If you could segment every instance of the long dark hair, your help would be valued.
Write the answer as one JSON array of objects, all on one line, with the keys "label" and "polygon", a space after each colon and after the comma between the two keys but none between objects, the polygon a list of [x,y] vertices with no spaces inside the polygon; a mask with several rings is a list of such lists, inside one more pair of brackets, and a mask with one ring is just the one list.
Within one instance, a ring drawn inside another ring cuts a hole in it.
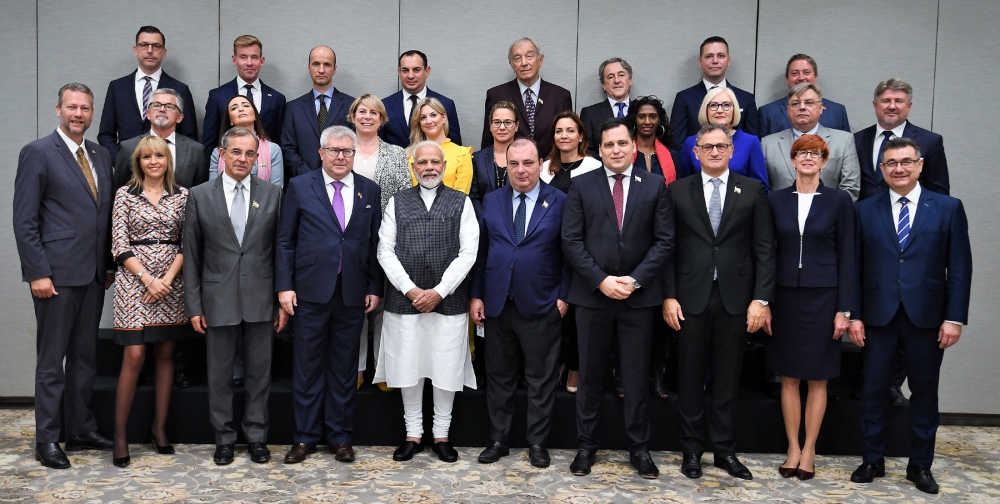
[{"label": "long dark hair", "polygon": [[246,99],[249,103],[255,115],[253,130],[260,141],[269,141],[268,137],[262,122],[260,114],[253,102],[242,95],[235,95],[228,101],[225,109],[226,113],[225,118],[220,121],[220,130],[218,134],[218,141],[217,145],[221,146],[221,140],[225,133],[234,126],[231,121],[229,114],[229,108],[233,100],[240,98]]},{"label": "long dark hair", "polygon": [[656,138],[665,146],[669,149],[677,152],[679,149],[675,142],[673,131],[670,121],[662,101],[655,96],[638,96],[629,103],[629,111],[627,115],[626,120],[633,131],[637,132],[637,123],[636,118],[638,113],[642,106],[646,105],[650,105],[655,108],[660,119],[660,125],[656,131]]},{"label": "long dark hair", "polygon": [[[581,141],[578,145],[577,152],[582,156],[587,157],[588,141],[584,124],[578,115],[571,110],[567,110],[556,115],[552,122],[551,129],[554,140],[556,126],[559,121],[567,118],[573,120],[578,130],[581,137]],[[547,158],[549,162],[549,170],[552,175],[557,174],[561,168],[561,160],[560,151],[553,141],[553,147]]]}]

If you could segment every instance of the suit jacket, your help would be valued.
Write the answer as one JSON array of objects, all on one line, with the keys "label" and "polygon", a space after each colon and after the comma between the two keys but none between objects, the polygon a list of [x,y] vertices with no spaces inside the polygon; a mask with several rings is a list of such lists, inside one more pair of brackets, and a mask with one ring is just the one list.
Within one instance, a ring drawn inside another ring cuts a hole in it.
[{"label": "suit jacket", "polygon": [[666,298],[676,298],[685,313],[701,314],[707,306],[713,283],[713,271],[717,270],[717,283],[726,311],[735,315],[744,313],[754,299],[768,301],[773,299],[775,273],[774,232],[770,207],[761,182],[730,172],[718,235],[713,233],[705,200],[702,175],[698,173],[672,183],[668,188],[673,205],[676,226],[673,261],[666,263]]},{"label": "suit jacket", "polygon": [[477,217],[482,215],[482,207],[485,196],[489,193],[497,189],[496,174],[494,168],[494,149],[492,145],[476,152],[472,155],[473,167],[473,178],[469,196],[476,212]]},{"label": "suit jacket", "polygon": [[[174,160],[174,176],[176,184],[189,189],[208,180],[209,176],[208,163],[203,146],[196,141],[179,134],[175,136],[176,143],[175,150],[178,158]],[[114,184],[115,190],[123,186],[131,179],[133,172],[132,155],[139,141],[144,137],[149,135],[145,134],[123,141],[114,167]]]},{"label": "suit jacket", "polygon": [[902,305],[910,321],[919,328],[937,328],[946,320],[967,324],[972,272],[972,261],[966,214],[960,200],[922,188],[905,250],[900,251],[892,214],[894,210],[888,190],[857,203],[857,249],[859,268],[859,304],[852,312],[852,319],[861,319],[866,325],[883,326],[888,324]]},{"label": "suit jacket", "polygon": [[204,316],[209,327],[231,326],[244,322],[264,322],[276,319],[278,306],[274,288],[275,240],[278,224],[281,193],[280,187],[259,179],[254,175],[248,175],[250,182],[250,202],[242,245],[237,239],[227,207],[222,177],[190,189],[187,202],[183,243],[185,316]]},{"label": "suit jacket", "polygon": [[[381,100],[387,112],[388,121],[379,133],[381,138],[388,143],[407,148],[410,143],[410,127],[403,106],[403,91],[401,90]],[[462,145],[459,119],[454,101],[443,95],[427,88],[426,97],[439,99],[446,110],[449,128],[448,136],[456,145]]]},{"label": "suit jacket", "polygon": [[563,259],[561,231],[567,195],[539,180],[540,189],[522,241],[515,244],[513,222],[514,208],[512,187],[508,185],[487,195],[483,203],[484,211],[480,219],[480,244],[476,263],[472,271],[470,296],[484,300],[486,317],[498,317],[504,308],[508,294],[508,287],[512,288],[516,307],[520,315],[527,318],[539,318],[549,314],[559,300],[567,300],[572,271]]},{"label": "suit jacket", "polygon": [[584,125],[585,132],[588,143],[588,152],[595,158],[600,159],[599,147],[600,139],[600,127],[603,122],[608,119],[616,116],[616,111],[606,97],[599,102],[585,107],[581,110],[580,117]]},{"label": "suit jacket", "polygon": [[338,275],[338,266],[341,270],[343,303],[348,306],[365,306],[365,295],[383,296],[383,273],[377,259],[378,233],[381,222],[381,192],[378,184],[360,175],[354,174],[354,194],[343,194],[354,199],[353,209],[345,230],[341,229],[328,197],[323,174],[319,169],[289,180],[277,236],[277,261],[275,291],[295,291],[297,299],[315,303],[328,303],[333,296]]},{"label": "suit jacket", "polygon": [[[923,170],[918,180],[924,188],[940,194],[950,195],[950,186],[948,168],[942,136],[907,122],[901,137],[914,139],[921,148],[921,155],[924,160]],[[873,163],[873,151],[877,126],[873,125],[854,134],[854,140],[860,165],[861,177],[860,199],[865,199],[887,190],[888,186],[881,177],[876,178],[875,171],[876,167]]]},{"label": "suit jacket", "polygon": [[799,232],[799,218],[798,195],[793,187],[771,192],[769,196],[776,241],[776,285],[783,287],[837,288],[837,311],[851,311],[856,303],[855,234],[853,201],[847,191],[826,187],[821,180],[808,212],[803,232]]},{"label": "suit jacket", "polygon": [[[829,187],[842,189],[850,193],[853,200],[857,200],[860,190],[860,172],[858,156],[850,133],[818,125],[817,135],[824,139],[830,151],[826,166],[820,174],[820,180]],[[769,182],[771,191],[793,186],[795,182],[795,173],[790,157],[791,147],[794,142],[792,129],[789,129],[769,135],[760,141],[766,162]]]},{"label": "suit jacket", "polygon": [[[697,134],[701,127],[698,118],[702,102],[707,94],[703,81],[699,80],[698,84],[677,93],[671,111],[670,120],[673,127],[676,145],[683,145],[686,138]],[[737,127],[750,134],[760,137],[759,120],[754,95],[732,85],[727,80],[727,87],[734,92],[742,112],[741,120]]]},{"label": "suit jacket", "polygon": [[[572,99],[570,91],[541,79],[536,105],[534,139],[538,145],[539,155],[545,158],[551,151],[553,144],[552,121],[557,114],[566,110],[573,110]],[[485,105],[485,116],[481,145],[481,149],[494,144],[489,124],[491,107],[499,101],[508,101],[517,105],[519,126],[517,136],[531,138],[524,101],[519,88],[517,78],[494,87],[488,90]]]},{"label": "suit jacket", "polygon": [[[98,136],[99,143],[108,150],[112,160],[116,160],[120,143],[149,131],[151,127],[150,122],[145,115],[145,111],[140,111],[135,92],[135,80],[138,69],[127,75],[111,81],[109,85],[101,118]],[[178,92],[184,101],[183,111],[184,119],[177,126],[177,133],[198,141],[198,123],[192,95],[188,86],[170,76],[164,70],[156,89],[170,88]]]},{"label": "suit jacket", "polygon": [[[237,87],[237,82],[235,78],[221,86],[210,91],[205,109],[204,128],[202,143],[205,147],[206,156],[210,157],[213,150],[218,147],[220,123],[227,120],[228,114],[226,107],[229,100],[240,93]],[[280,143],[282,138],[282,128],[284,121],[286,102],[285,96],[261,81],[261,106],[259,112],[265,130],[271,142]]]},{"label": "suit jacket", "polygon": [[85,141],[84,146],[92,158],[97,177],[98,198],[96,202],[79,165],[58,131],[25,145],[20,151],[14,186],[13,209],[13,230],[21,265],[22,281],[26,282],[49,276],[55,286],[84,286],[97,279],[103,283],[106,273],[111,265],[111,212],[114,194],[110,156],[105,148],[91,141]]},{"label": "suit jacket", "polygon": [[[321,168],[322,164],[319,154],[321,130],[318,125],[318,118],[316,110],[316,101],[311,90],[287,104],[280,140],[271,139],[280,143],[284,161],[286,175],[290,178]],[[328,104],[328,113],[323,129],[335,125],[350,126],[347,117],[350,106],[355,99],[334,87],[333,97]]]},{"label": "suit jacket", "polygon": [[600,168],[574,178],[564,214],[562,235],[564,255],[574,270],[568,301],[573,304],[589,308],[609,307],[612,300],[599,291],[598,286],[607,276],[631,276],[642,286],[623,301],[631,308],[647,308],[661,305],[664,299],[663,269],[671,255],[674,229],[671,205],[663,177],[650,172],[639,172],[633,167],[623,219],[622,231],[618,230],[617,219],[611,191],[605,169]]},{"label": "suit jacket", "polygon": [[[762,137],[788,129],[793,127],[788,117],[787,104],[787,98],[782,97],[761,107],[758,112],[759,128],[759,135]],[[823,97],[824,110],[820,118],[819,124],[827,128],[840,130],[850,133],[851,131],[845,106]]]}]

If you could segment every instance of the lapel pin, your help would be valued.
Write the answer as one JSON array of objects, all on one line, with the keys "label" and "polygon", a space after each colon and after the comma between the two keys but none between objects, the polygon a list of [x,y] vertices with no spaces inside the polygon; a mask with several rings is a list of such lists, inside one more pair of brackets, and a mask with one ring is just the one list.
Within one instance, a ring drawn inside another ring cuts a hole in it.
[{"label": "lapel pin", "polygon": [[253,208],[258,209],[259,207],[259,203],[257,201],[253,201],[252,204]]},{"label": "lapel pin", "polygon": [[363,197],[361,192],[358,192],[357,195],[359,199],[362,199]]},{"label": "lapel pin", "polygon": [[540,97],[537,101],[538,106],[544,105],[542,104],[544,103],[543,101]]},{"label": "lapel pin", "polygon": [[635,181],[637,182],[641,182],[643,180],[638,176],[634,176]]},{"label": "lapel pin", "polygon": [[543,201],[542,206],[543,208],[547,208],[548,207],[548,203],[547,201]]},{"label": "lapel pin", "polygon": [[267,96],[270,97],[273,95],[270,93],[268,93]]},{"label": "lapel pin", "polygon": [[734,193],[737,194],[741,194],[741,188],[739,187],[735,187],[734,189]]}]

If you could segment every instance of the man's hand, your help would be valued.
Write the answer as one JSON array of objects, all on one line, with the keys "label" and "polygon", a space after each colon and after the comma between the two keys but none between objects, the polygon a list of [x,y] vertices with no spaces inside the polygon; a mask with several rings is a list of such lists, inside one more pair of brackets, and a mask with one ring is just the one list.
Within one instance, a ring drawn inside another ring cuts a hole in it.
[{"label": "man's hand", "polygon": [[107,272],[106,275],[105,283],[104,287],[106,291],[110,288],[114,281],[115,275],[113,272]]},{"label": "man's hand", "polygon": [[762,327],[770,311],[769,307],[763,306],[755,300],[750,303],[747,312],[747,333],[754,333]]},{"label": "man's hand", "polygon": [[419,295],[424,291],[418,287],[414,287],[405,294],[405,295],[411,302],[416,300]]},{"label": "man's hand", "polygon": [[772,326],[771,328],[772,320],[772,313],[769,309],[766,315],[763,328],[765,332],[768,336],[772,336]]},{"label": "man's hand", "polygon": [[616,281],[626,289],[630,293],[636,290],[633,284],[634,279],[630,276],[619,276],[621,277],[616,277]]},{"label": "man's hand", "polygon": [[961,325],[948,322],[944,322],[939,330],[938,339],[940,343],[939,347],[942,349],[946,349],[957,343],[961,335],[962,329]]},{"label": "man's hand", "polygon": [[283,309],[279,308],[278,313],[278,318],[274,322],[275,332],[281,332],[285,328],[288,322],[290,317],[288,313]]},{"label": "man's hand", "polygon": [[664,319],[669,326],[675,330],[679,331],[681,328],[680,321],[685,320],[682,313],[682,309],[678,302],[675,298],[669,298],[663,301],[663,315]]},{"label": "man's hand", "polygon": [[559,311],[560,315],[561,318],[565,316],[568,310],[568,304],[562,301],[557,299],[557,307]]},{"label": "man's hand", "polygon": [[368,294],[365,298],[365,313],[367,314],[373,311],[377,307],[380,298],[378,296]]},{"label": "man's hand", "polygon": [[30,281],[29,283],[31,291],[34,296],[42,299],[46,299],[59,294],[55,290],[50,277],[43,277]]},{"label": "man's hand", "polygon": [[860,320],[851,320],[849,326],[849,338],[854,344],[860,347],[864,347],[865,333],[864,323]]},{"label": "man's hand", "polygon": [[620,277],[607,276],[599,285],[599,290],[606,296],[612,299],[619,300],[625,299],[631,294],[631,285],[630,283],[627,290],[619,280]]},{"label": "man's hand", "polygon": [[201,334],[205,334],[207,326],[206,321],[204,316],[195,316],[189,318],[195,331]]},{"label": "man's hand", "polygon": [[294,315],[294,309],[297,305],[297,299],[295,291],[290,290],[286,291],[278,291],[278,297],[279,303],[282,309],[287,312],[288,315]]},{"label": "man's hand", "polygon": [[476,325],[482,327],[485,319],[485,313],[484,304],[481,299],[474,297],[470,299],[470,316]]},{"label": "man's hand", "polygon": [[442,301],[442,297],[433,289],[426,289],[421,292],[413,302],[413,306],[419,311],[423,313],[428,313],[434,310],[438,304]]},{"label": "man's hand", "polygon": [[835,317],[834,323],[835,327],[833,337],[834,340],[840,339],[844,332],[849,328],[850,324],[850,320],[845,316],[841,313],[837,313]]}]

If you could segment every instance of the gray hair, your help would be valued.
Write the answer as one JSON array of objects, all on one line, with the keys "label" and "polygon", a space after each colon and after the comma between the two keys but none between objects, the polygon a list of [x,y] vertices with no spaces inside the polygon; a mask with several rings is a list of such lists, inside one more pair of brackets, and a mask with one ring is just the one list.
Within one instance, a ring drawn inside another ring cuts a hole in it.
[{"label": "gray hair", "polygon": [[722,131],[726,134],[729,141],[731,144],[733,141],[732,131],[726,126],[710,122],[702,126],[697,133],[695,139],[696,143],[700,143],[703,136],[713,131]]},{"label": "gray hair", "polygon": [[72,82],[62,86],[58,92],[58,99],[57,106],[61,106],[63,97],[65,92],[68,91],[82,92],[88,94],[93,102],[94,95],[92,91],[87,85],[77,82]]},{"label": "gray hair", "polygon": [[320,143],[321,147],[328,147],[328,141],[332,138],[340,138],[349,137],[352,142],[353,148],[357,150],[357,138],[355,132],[344,126],[336,125],[324,129],[320,138]]},{"label": "gray hair", "polygon": [[259,147],[259,141],[252,131],[244,127],[238,126],[234,126],[227,131],[222,137],[220,141],[221,147],[225,150],[227,150],[229,145],[230,139],[236,137],[242,137],[249,136],[255,139],[258,149]]},{"label": "gray hair", "polygon": [[531,39],[527,37],[521,37],[513,42],[510,46],[508,52],[508,61],[511,62],[512,58],[513,51],[515,47],[523,43],[528,43],[532,44],[538,57],[544,56],[544,54],[537,44]]},{"label": "gray hair", "polygon": [[[887,141],[885,147],[884,152],[892,150],[902,149],[908,147],[913,147],[916,156],[919,160],[921,157],[921,152],[919,144],[914,140],[910,138],[900,137],[895,137]],[[884,153],[883,154],[883,159],[878,160],[881,164],[884,159]]]},{"label": "gray hair", "polygon": [[176,99],[176,104],[181,113],[183,114],[184,107],[184,103],[183,99],[179,93],[173,89],[169,88],[159,88],[153,92],[151,97],[161,94],[167,94],[172,96]]},{"label": "gray hair", "polygon": [[603,85],[604,79],[604,74],[605,68],[609,65],[613,63],[620,63],[627,72],[630,79],[632,78],[633,74],[633,70],[630,64],[622,58],[618,57],[612,57],[602,62],[599,68],[599,80]]},{"label": "gray hair", "polygon": [[797,84],[790,89],[787,95],[787,99],[790,100],[794,97],[800,96],[807,91],[811,90],[815,92],[819,100],[822,101],[822,93],[821,89],[817,84],[805,82]]},{"label": "gray hair", "polygon": [[416,159],[416,155],[417,151],[423,147],[431,146],[437,149],[441,156],[441,160],[445,160],[445,154],[443,150],[437,142],[430,140],[424,140],[414,145],[412,151],[415,163]]},{"label": "gray hair", "polygon": [[876,86],[874,94],[874,100],[878,100],[879,96],[887,90],[901,91],[905,92],[909,101],[912,101],[913,88],[908,82],[896,77],[892,77],[882,81]]}]

